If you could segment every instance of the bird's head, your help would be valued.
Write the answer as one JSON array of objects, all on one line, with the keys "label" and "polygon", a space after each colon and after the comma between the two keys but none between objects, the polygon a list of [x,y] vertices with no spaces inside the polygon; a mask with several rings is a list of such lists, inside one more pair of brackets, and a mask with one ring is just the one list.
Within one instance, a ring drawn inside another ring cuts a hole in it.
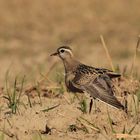
[{"label": "bird's head", "polygon": [[55,53],[51,54],[51,56],[59,56],[62,60],[66,60],[72,58],[73,56],[72,49],[70,47],[66,46],[62,46],[60,47],[59,47]]}]

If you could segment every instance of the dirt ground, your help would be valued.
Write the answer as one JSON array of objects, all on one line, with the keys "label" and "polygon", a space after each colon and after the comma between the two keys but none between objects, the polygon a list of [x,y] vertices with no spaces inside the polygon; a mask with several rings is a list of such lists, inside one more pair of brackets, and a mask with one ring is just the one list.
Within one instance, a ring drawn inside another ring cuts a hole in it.
[{"label": "dirt ground", "polygon": [[[134,96],[134,101],[132,95],[127,95],[128,107],[128,115],[123,111],[110,107],[98,101],[95,101],[96,105],[96,112],[95,109],[95,105],[94,105],[90,114],[88,113],[89,107],[90,98],[86,95],[79,95],[75,96],[75,94],[65,92],[65,90],[59,89],[52,89],[48,90],[50,86],[45,85],[42,83],[37,87],[39,88],[28,87],[26,91],[24,90],[21,95],[19,102],[17,105],[16,113],[12,114],[12,108],[7,108],[9,101],[5,98],[1,98],[0,123],[0,135],[2,140],[4,139],[9,140],[14,139],[18,140],[20,139],[27,140],[31,139],[32,140],[53,140],[57,139],[59,140],[63,139],[74,140],[74,139],[81,140],[88,139],[86,140],[97,139],[116,139],[118,134],[127,134],[129,138],[129,132],[133,139],[133,135],[139,134],[140,124],[139,126],[140,117],[139,112],[140,108],[137,96]],[[126,86],[126,80],[122,78],[120,82],[121,86],[117,88],[122,91],[120,92],[123,94],[127,92],[135,93],[138,88],[140,87],[140,83],[138,81],[128,82],[131,83],[131,87]],[[124,103],[125,99],[118,93],[119,100]],[[86,103],[85,111],[84,112],[82,104],[83,98]],[[17,89],[16,100],[20,92]],[[8,97],[2,92],[1,95]]]},{"label": "dirt ground", "polygon": [[[58,1],[54,0],[35,1],[23,0],[0,0],[0,62],[1,66],[0,71],[0,140],[62,140],[74,140],[113,139],[120,138],[123,134],[128,138],[134,139],[140,137],[140,108],[139,104],[140,98],[140,51],[138,50],[133,69],[133,75],[131,75],[131,70],[140,28],[139,24],[140,20],[139,10],[140,0],[133,1],[129,0],[125,1],[119,0],[109,1],[103,0],[85,0],[81,1],[69,0],[66,1],[62,0]],[[128,103],[128,115],[121,111],[107,106],[100,102],[96,101],[97,112],[94,104],[91,114],[88,113],[90,98],[86,95],[79,95],[71,93],[67,93],[64,84],[64,73],[63,66],[59,59],[50,57],[50,54],[56,50],[60,45],[70,45],[78,59],[84,63],[97,67],[103,67],[111,69],[110,63],[107,58],[105,51],[101,42],[100,35],[103,35],[115,69],[123,75],[121,79],[114,81],[116,86],[116,95],[120,101],[124,104],[127,99]]]}]

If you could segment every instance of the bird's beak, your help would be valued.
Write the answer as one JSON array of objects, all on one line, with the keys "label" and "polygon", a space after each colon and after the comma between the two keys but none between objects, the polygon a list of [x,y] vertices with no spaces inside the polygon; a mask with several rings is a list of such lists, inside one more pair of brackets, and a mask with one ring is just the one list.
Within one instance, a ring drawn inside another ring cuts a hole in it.
[{"label": "bird's beak", "polygon": [[50,55],[51,56],[57,56],[58,54],[58,52],[56,52]]}]

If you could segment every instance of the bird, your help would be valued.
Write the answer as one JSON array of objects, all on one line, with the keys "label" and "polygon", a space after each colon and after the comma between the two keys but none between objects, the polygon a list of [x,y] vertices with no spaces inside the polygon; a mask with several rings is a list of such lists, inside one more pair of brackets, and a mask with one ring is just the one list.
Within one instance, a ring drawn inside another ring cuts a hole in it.
[{"label": "bird", "polygon": [[[87,65],[86,65],[83,63],[82,63],[76,59],[73,53],[73,50],[68,46],[62,46],[58,48],[55,53],[54,53],[49,56],[58,56],[62,61],[64,65],[65,73],[65,84],[67,88],[68,91],[70,92],[77,93],[75,92],[82,93],[86,92],[94,99],[96,99],[113,107],[122,110],[124,110],[124,106],[118,100],[115,96],[114,94],[113,87],[112,79],[117,78],[121,76],[121,74],[117,73],[105,68],[98,68]],[[92,101],[91,100],[90,106],[91,106],[92,105]],[[90,107],[90,111],[91,111],[91,107]]]}]

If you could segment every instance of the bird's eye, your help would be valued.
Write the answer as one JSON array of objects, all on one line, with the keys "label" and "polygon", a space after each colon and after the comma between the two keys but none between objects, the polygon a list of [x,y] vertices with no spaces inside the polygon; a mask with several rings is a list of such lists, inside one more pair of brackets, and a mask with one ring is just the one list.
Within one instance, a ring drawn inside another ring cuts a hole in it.
[{"label": "bird's eye", "polygon": [[63,49],[59,52],[64,53],[64,50]]}]

